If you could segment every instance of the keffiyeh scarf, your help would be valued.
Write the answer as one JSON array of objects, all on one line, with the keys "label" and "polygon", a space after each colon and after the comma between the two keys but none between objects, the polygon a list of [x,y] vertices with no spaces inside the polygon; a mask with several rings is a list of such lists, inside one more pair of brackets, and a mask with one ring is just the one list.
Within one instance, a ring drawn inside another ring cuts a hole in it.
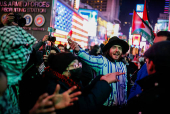
[{"label": "keffiyeh scarf", "polygon": [[3,96],[0,97],[0,114],[20,114],[20,110],[18,104],[15,94],[11,86],[8,86],[8,87]]},{"label": "keffiyeh scarf", "polygon": [[0,64],[4,69],[6,71],[8,80],[8,84],[12,85],[17,84],[19,80],[21,80],[22,75],[22,71],[28,62],[30,55],[30,54],[32,51],[32,46],[36,40],[32,35],[28,33],[23,29],[21,27],[15,26],[7,26],[0,28]]},{"label": "keffiyeh scarf", "polygon": [[64,83],[70,88],[74,86],[77,86],[77,90],[78,88],[80,90],[82,86],[81,84],[76,82],[72,79],[61,74],[55,71],[51,68],[50,67],[46,67],[44,70],[43,75],[44,78],[49,78],[56,77],[52,79],[54,79],[54,80],[63,82]]}]

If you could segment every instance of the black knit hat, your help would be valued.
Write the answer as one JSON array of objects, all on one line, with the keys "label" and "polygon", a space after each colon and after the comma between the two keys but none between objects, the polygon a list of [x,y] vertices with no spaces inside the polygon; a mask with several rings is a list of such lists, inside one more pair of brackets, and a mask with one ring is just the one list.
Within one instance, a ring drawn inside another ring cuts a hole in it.
[{"label": "black knit hat", "polygon": [[164,65],[170,65],[170,41],[161,41],[163,42],[159,42],[152,45],[144,54],[145,57],[148,58],[153,61],[153,63],[160,66],[161,64],[161,66]]},{"label": "black knit hat", "polygon": [[109,49],[114,45],[120,45],[122,48],[122,53],[124,54],[129,50],[129,46],[127,42],[118,38],[119,37],[115,36],[111,38],[110,39],[108,42],[102,49],[103,52],[107,51]]},{"label": "black knit hat", "polygon": [[65,52],[62,53],[52,54],[49,55],[48,60],[49,66],[54,70],[62,74],[66,69],[70,63],[76,59],[78,59],[76,56],[71,53]]}]

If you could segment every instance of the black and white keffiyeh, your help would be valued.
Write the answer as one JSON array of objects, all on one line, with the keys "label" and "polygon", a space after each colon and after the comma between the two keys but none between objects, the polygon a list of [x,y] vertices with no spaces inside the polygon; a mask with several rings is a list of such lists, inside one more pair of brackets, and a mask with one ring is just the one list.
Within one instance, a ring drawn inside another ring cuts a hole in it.
[{"label": "black and white keffiyeh", "polygon": [[32,46],[36,40],[33,36],[25,31],[25,30],[18,26],[6,26],[1,28],[0,29],[0,64],[4,69],[6,71],[8,80],[8,84],[13,85],[17,83],[21,78],[22,74],[22,70],[26,65],[29,59],[30,55],[30,54],[32,51]]}]

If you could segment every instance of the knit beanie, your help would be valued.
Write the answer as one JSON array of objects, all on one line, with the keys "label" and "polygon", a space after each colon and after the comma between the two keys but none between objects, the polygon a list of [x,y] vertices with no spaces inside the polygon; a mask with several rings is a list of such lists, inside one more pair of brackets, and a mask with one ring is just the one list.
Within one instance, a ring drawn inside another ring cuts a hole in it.
[{"label": "knit beanie", "polygon": [[76,59],[78,59],[76,56],[71,53],[65,52],[61,53],[50,54],[48,58],[48,63],[51,68],[55,71],[59,72],[61,74],[65,71],[69,64]]}]

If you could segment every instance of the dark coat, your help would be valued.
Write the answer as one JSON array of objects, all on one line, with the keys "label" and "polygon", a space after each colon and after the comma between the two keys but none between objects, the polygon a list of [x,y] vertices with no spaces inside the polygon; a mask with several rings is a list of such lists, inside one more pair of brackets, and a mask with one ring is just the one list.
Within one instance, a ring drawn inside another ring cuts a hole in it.
[{"label": "dark coat", "polygon": [[19,81],[19,105],[21,112],[21,114],[27,114],[30,109],[32,109],[36,101],[37,99],[38,101],[39,94],[35,92],[40,88],[41,77],[39,73],[37,68],[36,67],[36,52],[33,47],[33,50],[31,54],[30,53],[30,58],[27,65],[26,66],[23,70],[23,74],[22,79],[23,80]]},{"label": "dark coat", "polygon": [[1,23],[0,26],[0,28],[5,26]]},{"label": "dark coat", "polygon": [[132,113],[132,111],[137,114],[138,112],[142,112],[142,114],[153,114],[162,113],[168,112],[169,109],[167,103],[169,103],[168,91],[166,91],[170,88],[168,87],[169,83],[169,76],[167,74],[163,73],[157,73],[150,75],[136,82],[141,86],[142,89],[142,93],[132,98],[128,101],[127,109]]},{"label": "dark coat", "polygon": [[[57,114],[63,113],[61,114],[70,113],[84,113],[91,112],[95,111],[95,112],[102,106],[109,96],[112,89],[111,88],[109,84],[105,81],[100,81],[100,76],[96,78],[95,77],[95,81],[94,79],[91,84],[84,88],[80,90],[82,93],[83,94],[78,97],[79,99],[79,100],[74,102],[74,105],[63,109],[61,110],[57,110]],[[57,81],[55,77],[57,76],[51,76],[48,71],[48,74],[46,74],[43,83],[43,88],[44,92],[46,92],[51,95],[52,94],[54,93],[55,89],[57,84],[60,84],[60,89],[59,93],[62,93],[69,89],[69,87],[63,82],[59,80]]]},{"label": "dark coat", "polygon": [[91,65],[89,65],[83,61],[79,60],[82,64],[82,74],[80,78],[81,81],[83,86],[87,86],[96,76],[96,72],[89,66]]}]

